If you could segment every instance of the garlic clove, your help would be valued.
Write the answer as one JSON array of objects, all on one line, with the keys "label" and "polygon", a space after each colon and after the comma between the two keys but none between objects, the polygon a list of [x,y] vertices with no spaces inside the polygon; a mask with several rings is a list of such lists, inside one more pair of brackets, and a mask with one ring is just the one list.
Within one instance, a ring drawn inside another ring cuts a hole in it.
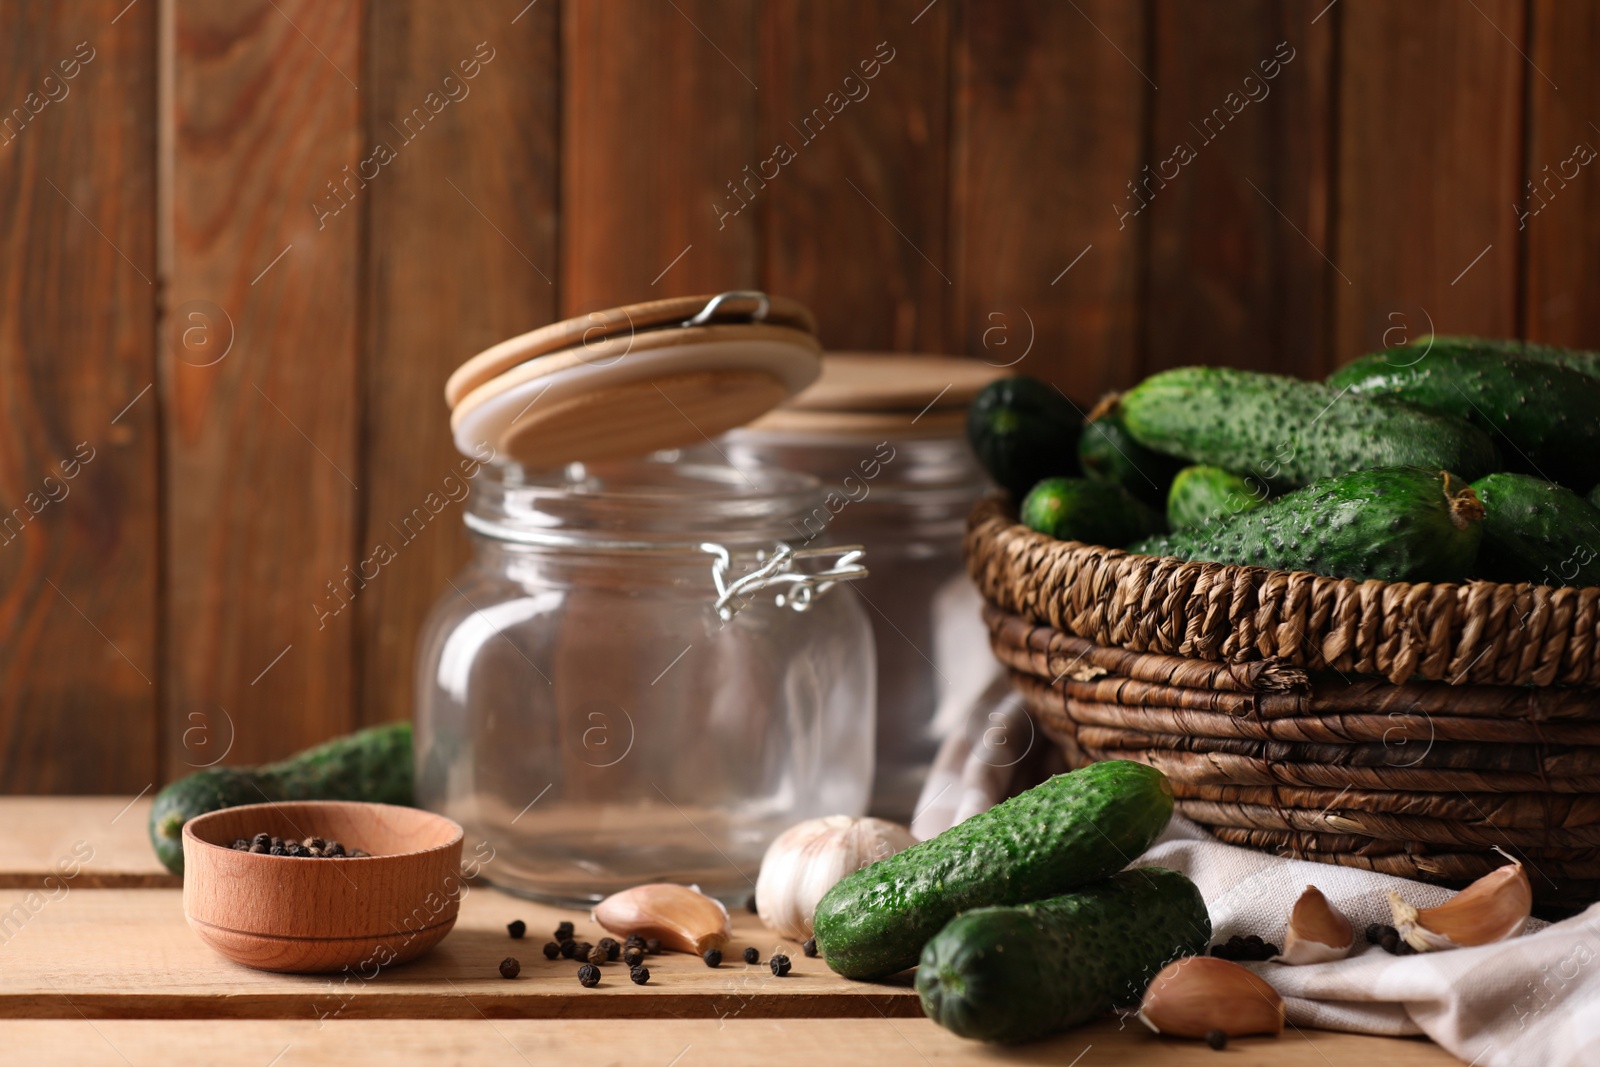
[{"label": "garlic clove", "polygon": [[908,829],[886,820],[835,815],[805,820],[780,833],[766,851],[756,886],[756,909],[766,927],[781,936],[798,942],[812,937],[814,915],[818,902],[838,881],[864,867],[895,854],[916,843]]},{"label": "garlic clove", "polygon": [[1354,931],[1348,918],[1335,908],[1315,886],[1308,885],[1292,907],[1282,953],[1275,960],[1286,964],[1299,965],[1327,962],[1345,958],[1354,944]]},{"label": "garlic clove", "polygon": [[1284,1002],[1271,984],[1254,972],[1238,964],[1215,957],[1195,956],[1178,960],[1161,969],[1144,993],[1137,1017],[1159,1035],[1201,1039],[1213,1030],[1221,1030],[1230,1037],[1281,1033],[1284,1023]]},{"label": "garlic clove", "polygon": [[1388,894],[1396,930],[1404,941],[1420,952],[1483,945],[1515,936],[1522,932],[1531,913],[1531,886],[1523,865],[1513,857],[1512,862],[1481,877],[1444,904],[1429,909],[1417,909],[1393,891]]},{"label": "garlic clove", "polygon": [[700,955],[712,948],[722,948],[733,937],[728,911],[720,902],[692,888],[669,883],[652,883],[625,890],[605,898],[593,909],[592,918],[610,932],[626,937],[635,934],[647,938],[657,938],[668,948]]}]

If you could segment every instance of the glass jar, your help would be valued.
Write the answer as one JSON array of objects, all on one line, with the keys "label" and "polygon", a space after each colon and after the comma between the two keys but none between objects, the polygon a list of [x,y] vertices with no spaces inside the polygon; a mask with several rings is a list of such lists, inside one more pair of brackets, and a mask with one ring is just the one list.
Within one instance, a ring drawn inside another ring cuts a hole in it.
[{"label": "glass jar", "polygon": [[815,476],[824,487],[823,501],[790,532],[792,544],[861,544],[870,563],[870,576],[855,584],[855,591],[867,602],[877,655],[876,768],[870,812],[909,825],[924,782],[941,742],[964,729],[999,669],[989,649],[981,598],[965,573],[962,546],[967,514],[989,484],[958,428],[915,433],[890,431],[881,436],[821,429],[802,430],[796,417],[783,429],[742,428],[724,437],[726,452],[732,462],[773,465]]},{"label": "glass jar", "polygon": [[865,811],[872,773],[874,669],[870,624],[848,581],[814,584],[800,575],[835,569],[846,579],[860,569],[838,555],[773,560],[773,549],[822,498],[814,478],[769,468],[686,462],[662,453],[655,458],[540,473],[487,466],[479,476],[465,516],[476,554],[431,611],[420,642],[416,732],[418,802],[455,819],[494,850],[482,873],[494,884],[528,896],[563,903],[588,903],[635,884],[666,880],[691,884],[731,902],[747,900],[770,839],[800,818]]}]

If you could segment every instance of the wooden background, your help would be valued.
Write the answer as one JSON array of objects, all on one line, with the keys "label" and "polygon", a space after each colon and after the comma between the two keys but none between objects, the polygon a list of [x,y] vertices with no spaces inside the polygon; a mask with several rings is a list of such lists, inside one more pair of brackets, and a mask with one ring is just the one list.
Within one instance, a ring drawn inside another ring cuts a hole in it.
[{"label": "wooden background", "polygon": [[[409,715],[413,648],[420,617],[467,555],[456,506],[446,510],[346,606],[328,591],[453,471],[440,388],[450,368],[483,346],[555,318],[657,296],[758,285],[811,303],[830,346],[960,352],[1052,378],[1082,401],[1164,366],[1206,361],[1316,375],[1361,352],[1433,327],[1600,346],[1600,169],[1573,163],[1576,145],[1600,146],[1600,5],[1570,0],[989,0],[471,0],[0,0],[0,504],[14,519],[0,534],[0,789],[22,792],[135,792],[220,757],[254,762],[363,724]],[[743,183],[783,142],[793,155],[769,181]],[[1149,167],[1166,175],[1140,211],[1128,188]],[[1291,53],[1265,83],[1259,64]],[[362,169],[380,142],[393,158]],[[867,82],[858,64],[889,56]]]}]

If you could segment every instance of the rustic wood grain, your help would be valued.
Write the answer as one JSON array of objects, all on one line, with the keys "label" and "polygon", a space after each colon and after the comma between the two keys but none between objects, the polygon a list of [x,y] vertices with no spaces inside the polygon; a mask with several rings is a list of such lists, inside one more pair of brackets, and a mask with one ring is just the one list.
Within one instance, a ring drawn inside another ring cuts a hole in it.
[{"label": "rustic wood grain", "polygon": [[908,0],[863,4],[848,0],[783,0],[760,7],[761,83],[757,155],[735,179],[740,192],[762,216],[762,279],[766,288],[828,310],[819,323],[821,340],[831,349],[943,351],[957,341],[945,327],[956,298],[948,246],[950,5]]},{"label": "rustic wood grain", "polygon": [[[556,319],[559,82],[557,4],[448,6],[409,0],[369,11],[368,142],[394,144],[397,157],[371,185],[371,224],[366,253],[366,328],[364,354],[366,490],[362,498],[361,559],[385,558],[380,545],[394,553],[391,562],[363,569],[378,576],[361,588],[351,607],[358,620],[359,720],[364,724],[411,716],[417,635],[428,609],[470,554],[460,514],[476,484],[452,444],[442,388],[452,369],[483,348]],[[403,124],[433,93],[439,114],[424,124]],[[485,44],[488,63],[476,58]]]},{"label": "rustic wood grain", "polygon": [[1340,81],[1336,241],[1324,250],[1335,263],[1333,357],[1336,364],[1427,331],[1429,321],[1441,332],[1511,335],[1517,331],[1518,240],[1512,204],[1521,181],[1525,6],[1518,0],[1458,4],[1444,0],[1427,0],[1397,5],[1375,0],[1347,0],[1338,6],[1345,68]]},{"label": "rustic wood grain", "polygon": [[[659,1020],[609,1023],[601,1030],[589,1019],[352,1021],[301,1019],[215,1023],[180,1019],[100,1021],[8,1021],[7,1045],[21,1061],[73,1067],[111,1062],[160,1063],[178,1067],[210,1067],[216,1063],[267,1064],[277,1055],[286,1067],[344,1067],[354,1061],[431,1064],[581,1063],[594,1061],[667,1064],[677,1055],[683,1064],[763,1064],[772,1067],[814,1067],[818,1064],[883,1063],[962,1065],[997,1064],[1108,1067],[1131,1063],[1156,1067],[1213,1067],[1218,1056],[1203,1043],[1159,1039],[1140,1026],[1105,1020],[1022,1046],[997,1047],[964,1040],[923,1019],[788,1019],[777,1029],[771,1021],[736,1017],[723,1020]],[[1281,1038],[1240,1038],[1230,1043],[1230,1056],[1277,1067],[1314,1067],[1358,1063],[1366,1067],[1453,1067],[1460,1063],[1437,1046],[1421,1041],[1318,1031],[1287,1031]]]},{"label": "rustic wood grain", "polygon": [[157,403],[147,390],[155,382],[155,13],[149,4],[114,21],[123,3],[97,0],[79,5],[0,5],[0,692],[0,790],[19,791],[139,790],[157,775],[158,596]]},{"label": "rustic wood grain", "polygon": [[568,316],[658,297],[752,287],[758,278],[756,211],[724,217],[719,209],[745,165],[759,161],[756,138],[756,96],[763,76],[756,62],[756,6],[736,0],[569,0],[562,6],[562,308]]},{"label": "rustic wood grain", "polygon": [[[1600,39],[1600,7],[1547,0],[1532,0],[1530,60],[1526,81],[1529,94],[1526,179],[1534,184],[1538,196],[1524,186],[1517,198],[1519,235],[1526,243],[1524,330],[1530,340],[1600,349],[1600,310],[1593,295],[1600,291],[1600,156],[1600,73],[1594,61],[1596,44]],[[1579,145],[1586,146],[1588,152],[1574,156]]]},{"label": "rustic wood grain", "polygon": [[[204,367],[172,357],[164,379],[167,494],[166,775],[171,778],[223,754],[235,763],[279,756],[354,726],[351,612],[321,617],[345,581],[356,543],[360,416],[357,365],[362,221],[372,194],[355,175],[368,152],[359,123],[361,4],[254,0],[227,5],[171,0],[174,71],[168,118],[171,181],[167,191],[169,304],[208,300],[232,323],[235,336],[226,356]],[[176,344],[186,325],[169,317],[166,340]]]},{"label": "rustic wood grain", "polygon": [[1154,110],[1145,226],[1149,229],[1146,372],[1202,362],[1318,377],[1326,373],[1328,265],[1317,249],[1328,247],[1328,173],[1331,134],[1333,15],[1316,18],[1328,0],[1238,0],[1200,5],[1161,0],[1155,4]]},{"label": "rustic wood grain", "polygon": [[6,848],[0,855],[0,888],[48,888],[63,880],[73,888],[179,886],[182,880],[168,873],[155,856],[146,831],[151,803],[149,791],[142,796],[18,797],[0,798],[0,825],[7,826]]},{"label": "rustic wood grain", "polygon": [[958,334],[965,352],[1051,380],[1083,403],[1136,378],[1142,244],[1137,220],[1120,221],[1118,212],[1144,159],[1144,125],[1153,88],[1147,78],[1147,20],[1144,5],[1103,2],[957,5],[953,112],[955,167],[952,220],[959,300]]}]

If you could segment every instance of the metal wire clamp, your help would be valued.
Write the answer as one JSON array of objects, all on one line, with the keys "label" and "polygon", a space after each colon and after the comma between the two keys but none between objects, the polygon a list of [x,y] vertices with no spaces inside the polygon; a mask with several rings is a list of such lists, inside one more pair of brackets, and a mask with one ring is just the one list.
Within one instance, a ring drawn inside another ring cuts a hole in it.
[{"label": "metal wire clamp", "polygon": [[[772,585],[788,585],[788,590],[775,596],[776,605],[800,612],[809,610],[815,597],[822,595],[838,582],[856,580],[867,576],[870,572],[859,562],[865,553],[862,545],[816,547],[796,549],[780,541],[770,553],[757,551],[758,567],[730,581],[727,576],[732,566],[731,554],[725,546],[708,541],[698,547],[713,556],[712,575],[718,596],[714,606],[723,622],[729,621],[743,605],[735,602]],[[811,572],[793,569],[800,560],[836,556],[837,560],[825,570]]]}]

